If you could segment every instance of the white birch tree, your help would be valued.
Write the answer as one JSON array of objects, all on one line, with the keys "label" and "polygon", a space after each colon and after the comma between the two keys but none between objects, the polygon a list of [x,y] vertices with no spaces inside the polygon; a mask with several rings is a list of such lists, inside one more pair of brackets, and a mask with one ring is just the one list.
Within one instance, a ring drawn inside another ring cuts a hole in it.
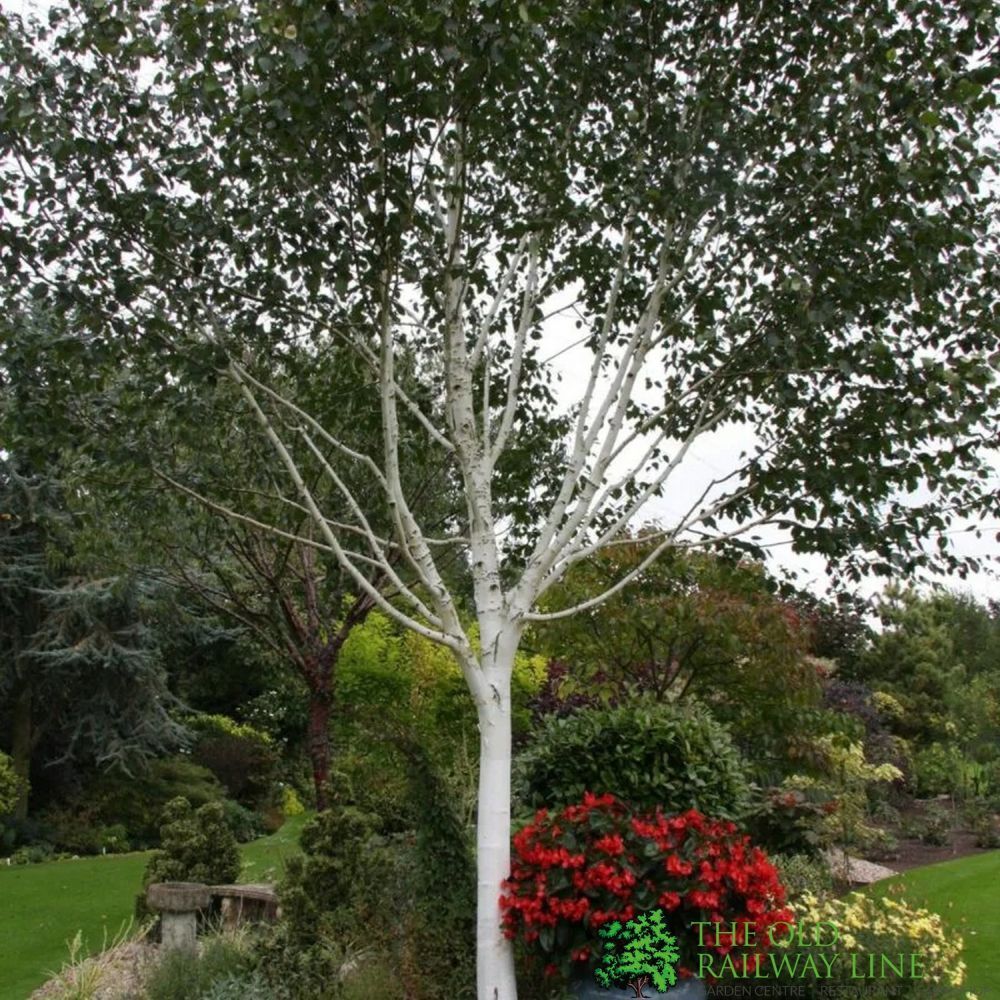
[{"label": "white birch tree", "polygon": [[[62,309],[76,347],[119,357],[146,405],[168,399],[170,387],[222,374],[238,385],[244,406],[233,418],[256,421],[287,481],[286,501],[308,513],[316,532],[294,539],[334,559],[379,609],[455,654],[477,709],[481,736],[478,824],[478,998],[512,1000],[516,993],[511,947],[500,931],[498,896],[510,862],[511,665],[531,623],[584,611],[618,590],[667,549],[733,543],[764,523],[784,526],[799,549],[891,572],[956,558],[926,547],[953,515],[998,509],[987,475],[997,418],[997,236],[989,121],[995,98],[998,8],[986,0],[804,2],[664,0],[447,0],[239,3],[105,0],[73,6],[44,29],[7,17],[0,47],[5,215],[0,240],[11,308],[28,295]],[[322,424],[267,380],[268,363],[292,340],[324,351],[334,342],[359,353],[380,390],[382,447],[378,454]],[[572,566],[622,538],[654,497],[689,496],[689,458],[696,443],[727,426],[746,431],[741,461],[699,487],[632,573],[575,607],[542,613],[537,602]],[[420,434],[447,456],[467,501],[463,528],[427,529],[403,485],[407,444]],[[379,534],[352,485],[361,470],[391,511],[392,534]],[[449,589],[439,559],[457,543],[465,547],[473,593]],[[396,366],[416,356],[434,401],[422,404],[402,387]],[[302,472],[318,466],[349,516],[330,517]],[[556,390],[550,356],[575,351],[575,375]],[[394,601],[371,585],[372,569],[393,585]],[[478,639],[465,626],[464,608],[473,609]]]}]

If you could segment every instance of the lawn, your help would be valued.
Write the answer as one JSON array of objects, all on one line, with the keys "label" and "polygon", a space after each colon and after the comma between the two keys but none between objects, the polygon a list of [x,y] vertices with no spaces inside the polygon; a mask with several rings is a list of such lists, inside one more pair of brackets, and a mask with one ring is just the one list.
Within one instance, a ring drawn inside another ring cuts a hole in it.
[{"label": "lawn", "polygon": [[996,996],[996,988],[1000,981],[1000,952],[997,948],[1000,932],[1000,851],[992,851],[912,870],[893,879],[878,883],[869,890],[884,894],[899,886],[900,895],[909,903],[920,905],[939,913],[962,934],[965,942],[964,958],[969,969],[965,989],[977,992],[982,1000]]},{"label": "lawn", "polygon": [[[144,852],[13,867],[0,866],[0,1000],[23,1000],[54,971],[58,970],[67,956],[67,943],[80,930],[89,950],[99,950],[106,936],[110,940],[129,919],[149,852]],[[305,820],[296,816],[274,834],[240,847],[244,866],[239,881],[250,882],[267,881],[279,871],[286,856],[297,851],[298,835]]]}]

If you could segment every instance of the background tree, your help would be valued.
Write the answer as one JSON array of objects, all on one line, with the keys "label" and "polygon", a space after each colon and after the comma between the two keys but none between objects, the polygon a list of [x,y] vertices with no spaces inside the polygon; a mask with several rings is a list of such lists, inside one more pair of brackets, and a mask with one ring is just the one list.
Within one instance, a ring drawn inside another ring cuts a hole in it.
[{"label": "background tree", "polygon": [[3,660],[0,670],[0,729],[24,788],[15,813],[22,820],[27,813],[27,783],[33,764],[60,760],[128,770],[180,743],[183,730],[169,715],[173,705],[154,627],[156,596],[135,579],[99,575],[77,561],[72,546],[72,518],[55,482],[19,469],[14,458],[0,459],[0,600],[4,609],[0,638]]},{"label": "background tree", "polygon": [[[510,948],[499,930],[498,889],[509,868],[510,673],[527,625],[601,602],[543,613],[536,603],[575,564],[615,541],[652,497],[673,489],[694,443],[717,427],[742,427],[747,452],[664,526],[648,562],[669,549],[723,543],[766,522],[787,527],[797,547],[886,572],[963,562],[913,541],[938,535],[955,511],[997,510],[984,479],[998,399],[991,359],[997,347],[996,208],[981,179],[997,165],[984,137],[991,119],[998,10],[989,0],[893,7],[874,0],[765,6],[631,0],[505,4],[303,3],[258,9],[232,3],[112,3],[54,12],[48,29],[5,18],[0,99],[6,216],[0,240],[10,297],[72,305],[94,340],[137,359],[145,403],[213,368],[234,382],[272,447],[291,501],[308,509],[325,552],[390,616],[453,650],[478,709],[481,735],[478,835],[478,989],[481,1000],[508,1000],[516,994]],[[267,385],[271,353],[294,341],[347,342],[377,378],[382,447],[378,456],[311,418],[289,389]],[[405,443],[422,434],[445,452],[464,487],[463,524],[478,631],[473,641],[404,485]],[[555,405],[548,357],[567,346],[551,315],[571,308],[579,321],[577,392],[569,409]],[[341,472],[356,468],[383,494],[395,535],[382,539]],[[408,393],[396,363],[414,355],[437,382],[442,421]],[[309,486],[317,467],[342,497],[351,522],[328,519]],[[399,592],[390,603],[365,576],[379,569]],[[512,503],[498,488],[516,474],[525,484]],[[415,575],[411,586],[393,568],[395,551]],[[902,499],[926,482],[928,501]]]},{"label": "background tree", "polygon": [[[602,604],[572,617],[543,622],[533,632],[533,641],[567,663],[550,665],[549,683],[539,696],[537,707],[541,711],[573,706],[575,692],[583,688],[614,703],[639,692],[671,702],[695,695],[711,706],[713,713],[761,752],[760,716],[766,701],[771,736],[794,727],[804,708],[818,704],[819,686],[815,665],[806,657],[811,634],[795,607],[775,595],[776,588],[760,565],[718,558],[708,553],[672,553],[643,568],[632,581]],[[586,602],[588,596],[608,589],[642,563],[652,547],[639,536],[630,545],[625,542],[575,565],[546,596],[542,604],[547,613]]]}]

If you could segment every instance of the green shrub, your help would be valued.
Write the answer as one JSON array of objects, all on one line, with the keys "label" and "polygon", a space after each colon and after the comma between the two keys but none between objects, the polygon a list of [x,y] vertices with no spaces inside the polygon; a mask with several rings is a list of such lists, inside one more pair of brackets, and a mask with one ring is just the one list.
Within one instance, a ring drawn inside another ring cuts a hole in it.
[{"label": "green shrub", "polygon": [[778,869],[781,882],[785,888],[790,902],[797,900],[807,893],[819,897],[823,897],[832,891],[833,885],[832,875],[828,864],[822,857],[815,857],[803,854],[772,854],[769,859]]},{"label": "green shrub", "polygon": [[951,811],[937,803],[932,803],[926,808],[922,817],[910,825],[909,832],[926,844],[941,846],[948,843],[953,823],[953,817]]},{"label": "green shrub", "polygon": [[247,724],[242,724],[224,715],[200,715],[188,720],[187,726],[197,735],[192,751],[192,760],[210,770],[221,783],[229,796],[244,805],[257,805],[265,798],[274,782],[279,756],[269,734]]},{"label": "green shrub", "polygon": [[131,850],[131,846],[128,836],[128,832],[123,824],[114,824],[109,826],[101,827],[98,831],[98,840],[102,852],[111,853],[125,853]]},{"label": "green shrub", "polygon": [[87,813],[93,826],[123,825],[134,848],[157,846],[159,833],[159,818],[168,802],[183,795],[195,808],[209,802],[221,802],[225,791],[211,772],[185,757],[172,757],[152,761],[146,771],[130,776],[118,773],[104,773],[95,778],[80,798],[68,806],[68,811],[80,815]]},{"label": "green shrub", "polygon": [[950,795],[961,791],[963,773],[967,763],[960,749],[952,744],[934,743],[916,752],[913,759],[915,792],[918,797],[926,798],[938,795]]},{"label": "green shrub", "polygon": [[259,814],[230,799],[225,799],[222,804],[225,823],[232,833],[238,843],[247,843],[263,835],[265,831],[264,822]]},{"label": "green shrub", "polygon": [[762,790],[756,796],[744,823],[754,842],[774,854],[818,856],[825,842],[823,827],[830,810],[836,808],[836,803],[830,791],[815,786],[802,789],[778,786]]},{"label": "green shrub", "polygon": [[[468,832],[452,808],[454,798],[423,746],[410,736],[395,732],[390,736],[406,801],[392,805],[395,816],[392,825],[370,807],[373,801],[369,788],[359,789],[349,784],[343,771],[336,771],[330,790],[331,808],[312,819],[302,833],[303,856],[288,861],[279,891],[285,920],[267,947],[267,974],[289,987],[295,999],[328,996],[321,984],[343,981],[344,996],[360,996],[377,972],[369,958],[371,951],[385,957],[394,991],[387,995],[423,1000],[473,996],[475,877]],[[392,828],[401,814],[413,817],[415,828],[399,832]],[[351,942],[363,942],[367,957],[350,953]]]},{"label": "green shrub", "polygon": [[383,954],[373,954],[359,960],[341,982],[338,1000],[371,1000],[376,997],[380,1000],[409,1000],[410,995],[404,988],[402,981],[394,969],[391,956]]},{"label": "green shrub", "polygon": [[692,808],[714,817],[740,820],[749,806],[747,772],[727,732],[702,706],[693,704],[681,706],[640,698],[614,708],[585,708],[567,717],[548,717],[532,742],[516,761],[516,785],[520,800],[528,811],[543,806],[560,807],[582,799],[584,792],[610,793],[639,809],[648,810],[659,806],[667,813],[679,813]]},{"label": "green shrub", "polygon": [[[165,807],[160,832],[161,846],[149,860],[143,878],[143,890],[153,883],[173,881],[221,884],[234,882],[239,874],[241,865],[236,841],[224,818],[223,807],[218,803],[208,803],[195,810],[187,799],[178,796]],[[145,916],[147,912],[143,894],[137,901],[137,916]]]},{"label": "green shrub", "polygon": [[0,815],[13,812],[20,797],[24,782],[15,772],[12,759],[0,751]]},{"label": "green shrub", "polygon": [[975,838],[974,842],[977,847],[989,849],[1000,848],[1000,817],[993,815],[982,815],[972,823],[971,828]]},{"label": "green shrub", "polygon": [[[248,937],[238,934],[226,934],[203,937],[199,951],[195,954],[173,951],[166,953],[147,975],[144,987],[144,1000],[206,1000],[210,997],[219,1000],[223,997],[240,997],[245,1000],[269,1000],[273,995],[252,971],[255,961]],[[248,981],[258,980],[257,993],[218,993],[213,991],[233,988],[226,983],[241,982],[245,988]]]},{"label": "green shrub", "polygon": [[21,865],[39,863],[51,860],[55,857],[55,850],[52,844],[44,842],[39,842],[30,845],[26,845],[18,848],[9,856],[9,863],[13,865]]}]

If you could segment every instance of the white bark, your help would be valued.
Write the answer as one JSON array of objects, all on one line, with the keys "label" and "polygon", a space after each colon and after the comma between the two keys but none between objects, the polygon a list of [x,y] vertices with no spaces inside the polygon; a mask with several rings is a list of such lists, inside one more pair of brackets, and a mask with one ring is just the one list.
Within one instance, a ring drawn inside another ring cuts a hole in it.
[{"label": "white bark", "polygon": [[510,874],[511,679],[520,632],[500,615],[490,615],[483,623],[495,631],[488,647],[483,650],[481,668],[487,694],[477,705],[480,733],[480,759],[476,848],[477,876],[477,994],[479,1000],[516,1000],[517,992],[511,943],[502,934],[499,902],[502,883]]}]

